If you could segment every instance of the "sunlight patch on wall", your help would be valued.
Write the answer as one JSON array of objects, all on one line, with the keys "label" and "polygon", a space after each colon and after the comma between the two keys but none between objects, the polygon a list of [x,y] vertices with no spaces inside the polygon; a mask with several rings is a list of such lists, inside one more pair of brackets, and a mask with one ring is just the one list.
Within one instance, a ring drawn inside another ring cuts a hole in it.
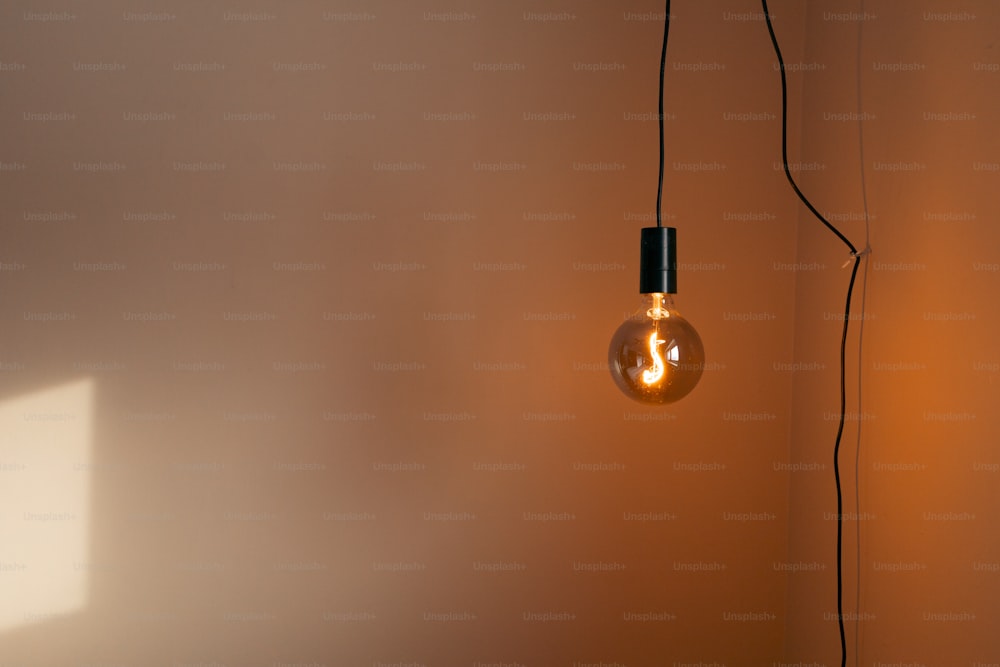
[{"label": "sunlight patch on wall", "polygon": [[85,605],[88,591],[87,568],[89,546],[93,380],[86,379],[0,402],[0,591],[0,632],[79,611]]}]

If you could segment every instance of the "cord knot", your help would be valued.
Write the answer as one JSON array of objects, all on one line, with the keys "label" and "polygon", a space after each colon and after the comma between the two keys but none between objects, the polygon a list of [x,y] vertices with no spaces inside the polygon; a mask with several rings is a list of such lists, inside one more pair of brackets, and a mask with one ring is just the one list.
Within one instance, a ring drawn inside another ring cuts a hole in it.
[{"label": "cord knot", "polygon": [[850,261],[860,259],[871,253],[871,249],[870,245],[866,245],[864,249],[860,251],[855,250],[851,251],[850,256],[844,263],[841,268],[845,268],[852,262]]}]

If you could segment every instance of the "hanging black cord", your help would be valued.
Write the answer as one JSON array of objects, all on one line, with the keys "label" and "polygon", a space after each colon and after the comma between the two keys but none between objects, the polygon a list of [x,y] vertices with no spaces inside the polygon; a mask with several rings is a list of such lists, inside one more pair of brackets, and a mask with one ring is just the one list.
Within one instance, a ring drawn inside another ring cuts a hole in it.
[{"label": "hanging black cord", "polygon": [[836,555],[838,624],[839,628],[841,649],[841,667],[846,667],[847,649],[843,610],[843,573],[842,554],[843,532],[843,498],[839,462],[839,452],[844,428],[846,408],[846,346],[849,327],[851,301],[857,272],[861,257],[868,252],[867,248],[860,255],[854,245],[812,205],[797,185],[789,169],[787,153],[787,84],[784,63],[770,17],[766,0],[762,0],[762,8],[769,33],[779,65],[782,97],[782,162],[786,178],[799,198],[818,219],[848,247],[854,262],[847,292],[840,348],[840,407],[838,425],[833,456],[837,499],[837,551]]},{"label": "hanging black cord", "polygon": [[846,667],[847,651],[843,609],[843,572],[842,559],[843,525],[843,498],[839,462],[839,454],[844,428],[846,405],[845,375],[846,365],[846,347],[849,324],[851,302],[854,285],[861,257],[855,255],[845,303],[844,316],[840,350],[840,399],[841,407],[833,457],[837,496],[837,587],[838,621],[842,652],[841,667]]},{"label": "hanging black cord", "polygon": [[762,0],[763,11],[770,36],[779,64],[782,95],[782,163],[786,177],[796,194],[815,216],[850,249],[852,256],[858,254],[854,245],[814,207],[802,192],[790,172],[787,156],[787,86],[784,63],[775,34],[769,13],[766,0]]},{"label": "hanging black cord", "polygon": [[664,85],[667,45],[670,21],[670,0],[666,0],[665,9],[664,32],[662,46],[660,69],[658,116],[659,128],[659,177],[656,209],[657,227],[662,227],[662,198],[664,175],[665,152],[664,145]]}]

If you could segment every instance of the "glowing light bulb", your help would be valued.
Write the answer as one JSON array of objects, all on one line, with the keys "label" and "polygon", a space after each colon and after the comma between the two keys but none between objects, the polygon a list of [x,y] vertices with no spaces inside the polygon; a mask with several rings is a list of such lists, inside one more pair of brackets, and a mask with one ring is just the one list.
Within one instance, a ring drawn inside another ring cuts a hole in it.
[{"label": "glowing light bulb", "polygon": [[679,400],[692,391],[701,378],[705,360],[704,349],[698,333],[676,309],[671,295],[676,289],[675,232],[674,228],[645,228],[643,232],[640,268],[640,290],[643,299],[640,308],[616,330],[609,347],[609,367],[615,383],[629,397],[644,403],[663,404]]},{"label": "glowing light bulb", "polygon": [[702,343],[696,331],[675,309],[670,294],[655,293],[645,296],[643,305],[616,330],[609,347],[609,368],[618,387],[631,398],[644,403],[661,404],[673,402],[687,395],[697,384],[702,374],[705,359]]}]

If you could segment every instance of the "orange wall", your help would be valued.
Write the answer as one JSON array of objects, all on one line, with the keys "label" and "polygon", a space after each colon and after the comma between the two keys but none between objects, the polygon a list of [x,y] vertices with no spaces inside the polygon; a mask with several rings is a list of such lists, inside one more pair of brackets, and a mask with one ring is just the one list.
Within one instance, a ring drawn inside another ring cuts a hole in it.
[{"label": "orange wall", "polygon": [[[849,359],[848,423],[841,457],[845,472],[845,610],[849,639],[859,635],[860,664],[974,665],[1000,662],[995,636],[998,542],[992,524],[996,511],[996,420],[991,411],[996,373],[997,214],[996,183],[996,56],[992,44],[1000,19],[996,3],[883,2],[866,0],[860,63],[864,122],[864,173],[871,217],[871,247],[862,359],[857,356],[860,290],[856,294]],[[799,261],[824,261],[830,269],[801,275],[796,290],[796,359],[827,364],[824,372],[796,374],[793,405],[792,460],[827,462],[827,471],[794,474],[791,487],[790,560],[825,561],[834,548],[836,511],[829,467],[836,424],[825,416],[837,399],[836,353],[841,324],[826,315],[842,307],[849,272],[838,268],[845,255],[838,241],[813,221],[802,219],[799,238]],[[809,3],[806,58],[828,66],[806,82],[803,111],[804,159],[825,161],[829,169],[804,181],[821,210],[852,214],[842,228],[860,249],[864,244],[857,122],[838,120],[837,113],[857,114],[858,22],[837,20],[841,2]],[[830,662],[837,649],[834,579],[790,575],[787,642],[789,660]],[[860,507],[855,503],[855,464],[860,478]],[[856,388],[860,373],[863,391],[859,408]]]},{"label": "orange wall", "polygon": [[[247,12],[219,3],[178,2],[147,12],[128,3],[52,8],[12,1],[0,13],[0,164],[2,239],[0,246],[0,419],[9,435],[0,442],[0,577],[23,594],[0,597],[0,658],[11,664],[446,665],[758,665],[801,657],[833,665],[832,571],[792,573],[803,563],[831,564],[830,475],[795,471],[792,462],[828,460],[835,397],[836,324],[821,317],[842,302],[841,252],[800,210],[780,172],[777,70],[757,4],[743,1],[675,2],[667,77],[666,223],[678,227],[681,269],[678,305],[705,341],[709,367],[697,391],[673,408],[647,409],[619,395],[605,369],[607,341],[624,315],[636,308],[638,229],[651,223],[656,189],[656,80],[662,24],[661,3],[402,3],[260,2]],[[888,562],[926,560],[925,574],[864,573],[863,595],[880,620],[865,627],[865,655],[889,661],[916,626],[976,634],[976,624],[930,624],[912,615],[915,577],[937,591],[960,572],[981,591],[991,575],[969,569],[990,560],[988,538],[950,534],[978,524],[919,521],[923,511],[976,511],[986,499],[988,413],[972,423],[921,422],[924,411],[963,412],[989,388],[988,274],[969,267],[988,258],[989,174],[945,171],[995,154],[982,124],[906,125],[915,80],[927,107],[944,111],[939,84],[985,116],[990,73],[970,70],[970,61],[987,61],[988,16],[938,35],[918,15],[885,9],[866,41],[873,57],[900,61],[896,23],[908,25],[907,60],[932,51],[956,60],[921,77],[865,76],[875,111],[868,160],[922,160],[933,166],[920,175],[869,173],[877,261],[926,263],[926,272],[872,272],[865,409],[878,414],[862,477],[864,502],[880,519],[864,526],[865,557]],[[788,63],[828,62],[829,70],[791,75],[791,160],[816,160],[832,167],[803,179],[824,210],[857,210],[856,128],[817,119],[823,107],[853,109],[851,30],[791,0],[771,3]],[[917,363],[935,336],[963,356],[960,368],[935,358],[919,373],[874,371],[872,361]],[[976,210],[976,221],[939,223],[966,234],[945,240],[920,218],[923,211]],[[933,369],[950,379],[947,405],[911,379]],[[923,310],[976,312],[975,322],[924,322]],[[928,464],[927,472],[873,472],[872,462]],[[919,552],[948,538],[975,542],[935,558]],[[62,577],[70,572],[87,593],[71,606]],[[947,450],[970,454],[959,464],[933,445],[957,439]],[[90,393],[52,393],[83,378]],[[811,361],[827,363],[822,373],[791,370]],[[794,270],[815,259],[830,269]]]}]

